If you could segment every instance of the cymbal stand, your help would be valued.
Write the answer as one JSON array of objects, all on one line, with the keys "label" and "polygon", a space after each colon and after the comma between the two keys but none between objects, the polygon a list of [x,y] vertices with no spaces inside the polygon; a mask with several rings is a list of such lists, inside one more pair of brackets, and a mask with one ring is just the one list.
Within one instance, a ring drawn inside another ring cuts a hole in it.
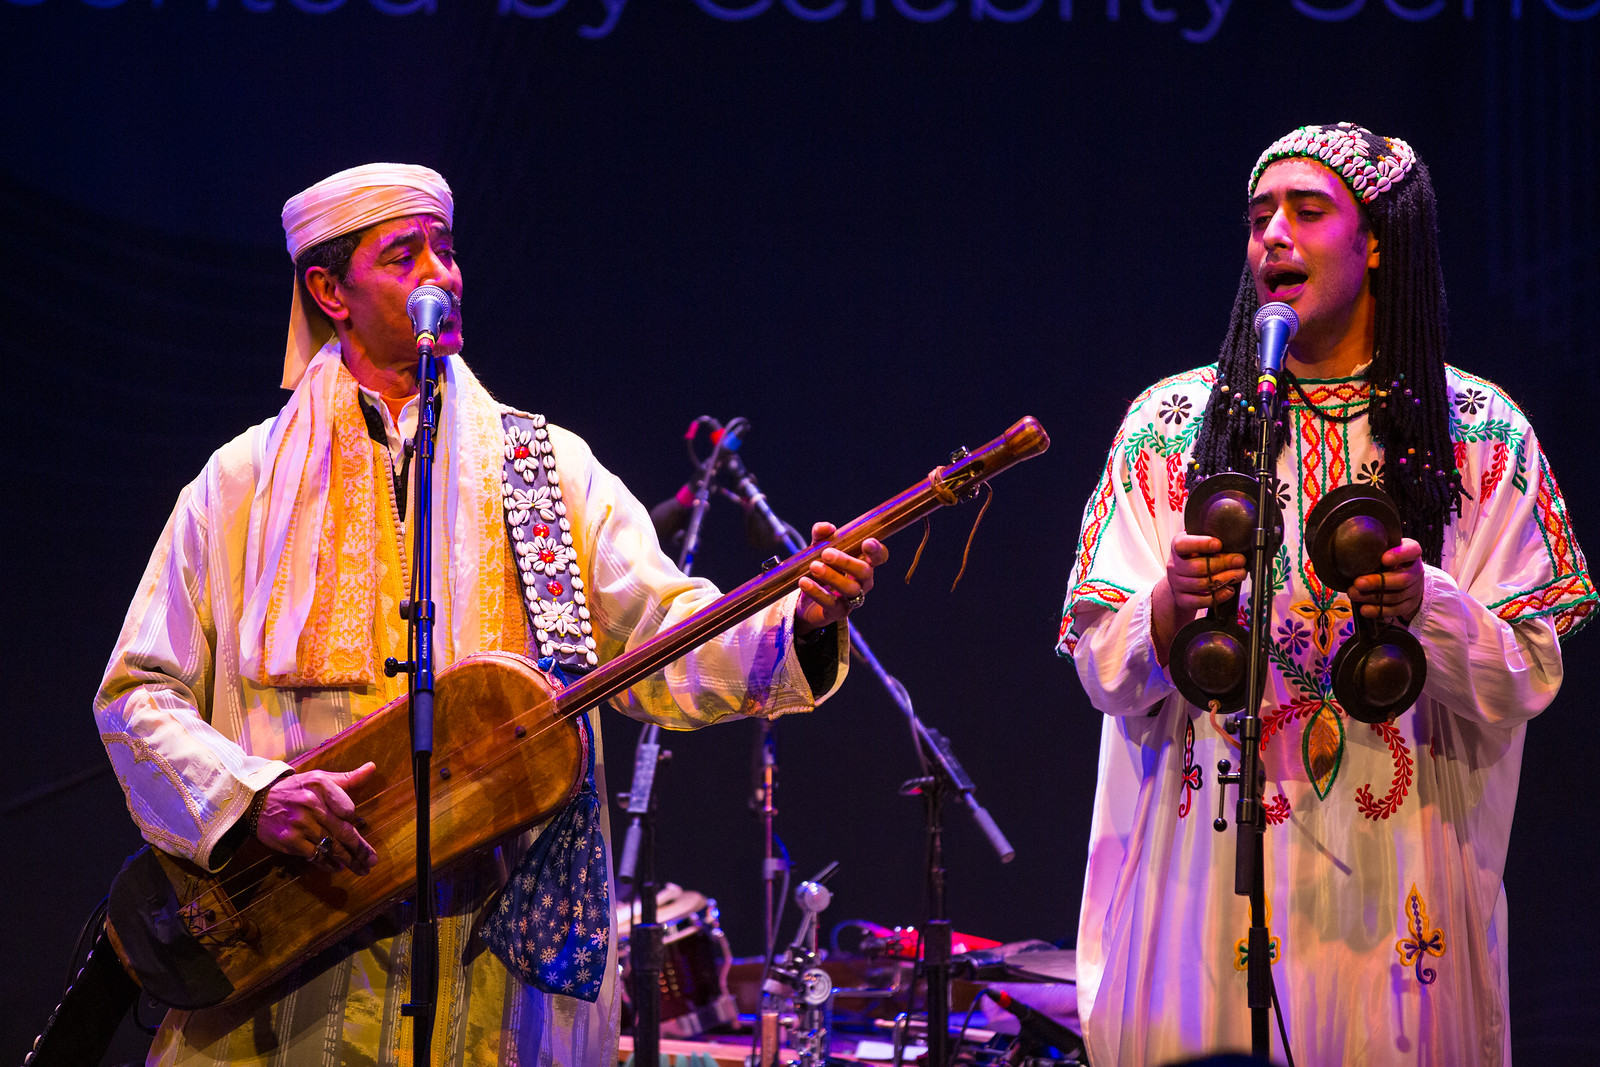
[{"label": "cymbal stand", "polygon": [[826,1067],[829,1055],[833,996],[832,979],[819,965],[819,914],[831,903],[831,893],[824,885],[840,865],[834,862],[812,879],[801,883],[794,896],[802,912],[801,922],[782,963],[773,963],[762,986],[763,1000],[787,995],[792,998],[798,1020],[796,1036],[797,1055],[790,1067]]},{"label": "cymbal stand", "polygon": [[[661,976],[664,965],[664,933],[657,920],[657,884],[655,866],[655,844],[659,801],[653,786],[657,768],[670,759],[670,752],[661,750],[659,725],[647,724],[636,743],[634,771],[625,809],[632,816],[617,871],[618,895],[638,901],[639,921],[630,928],[630,962],[633,982],[635,1063],[640,1067],[657,1067],[660,1059]],[[696,476],[694,497],[677,565],[686,576],[692,571],[714,475],[725,450],[720,436],[711,455]]]}]

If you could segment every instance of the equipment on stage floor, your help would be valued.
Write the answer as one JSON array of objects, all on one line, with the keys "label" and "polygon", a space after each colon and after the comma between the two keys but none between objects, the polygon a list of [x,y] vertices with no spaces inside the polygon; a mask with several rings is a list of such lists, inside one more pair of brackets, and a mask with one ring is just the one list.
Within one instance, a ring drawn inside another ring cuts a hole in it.
[{"label": "equipment on stage floor", "polygon": [[819,916],[833,898],[825,883],[839,867],[835,861],[810,880],[801,882],[794,897],[802,912],[801,922],[783,960],[770,962],[761,990],[761,1045],[752,1056],[751,1063],[759,1063],[772,1044],[768,1034],[775,1035],[777,1016],[784,1000],[790,1002],[796,1021],[789,1034],[789,1044],[797,1054],[790,1067],[826,1067],[829,1057],[834,987],[831,976],[822,966],[818,948]]},{"label": "equipment on stage floor", "polygon": [[[929,1062],[944,1067],[948,1059],[942,1018],[947,1014],[951,929],[944,913],[942,842],[942,803],[948,794],[968,808],[1003,863],[1012,860],[1015,851],[975,796],[975,785],[955,757],[950,740],[918,719],[906,689],[881,666],[849,618],[843,622],[850,636],[853,655],[870,668],[905,715],[914,741],[922,775],[901,786],[902,795],[919,796],[924,802],[929,849],[928,889],[931,912],[923,932],[928,945],[918,974],[927,982],[929,1010],[936,1019]],[[697,473],[683,489],[651,512],[660,537],[666,539],[683,524],[679,566],[690,567],[698,547],[698,532],[717,477],[724,473],[734,481],[735,490],[716,487],[739,502],[746,512],[748,526],[796,552],[804,551],[805,539],[775,513],[737,452],[750,425],[744,418],[732,420],[726,427],[707,415],[694,419],[685,435]],[[775,791],[777,772],[775,732],[772,721],[763,719],[758,761],[760,777],[752,806],[762,815],[765,844],[762,874],[766,899],[765,960],[771,969],[777,953],[777,930],[789,878],[788,859],[778,857],[774,848]],[[777,1012],[762,1008],[753,1067],[776,1067],[778,1039]],[[713,453],[702,462],[693,448],[701,429],[712,427]],[[979,485],[940,498],[950,504],[975,495]],[[971,454],[963,447],[950,456],[951,464],[965,463]],[[1049,446],[1045,437],[1038,450]],[[640,1047],[648,1048],[648,1034]]]},{"label": "equipment on stage floor", "polygon": [[[656,894],[657,922],[662,929],[663,958],[659,978],[660,1000],[660,1034],[676,1038],[689,1038],[737,1021],[739,1009],[729,991],[728,977],[734,959],[722,929],[716,900],[669,882]],[[625,980],[632,977],[630,941],[638,904],[616,905],[618,949]],[[622,986],[630,1009],[635,1001],[630,980]]]}]

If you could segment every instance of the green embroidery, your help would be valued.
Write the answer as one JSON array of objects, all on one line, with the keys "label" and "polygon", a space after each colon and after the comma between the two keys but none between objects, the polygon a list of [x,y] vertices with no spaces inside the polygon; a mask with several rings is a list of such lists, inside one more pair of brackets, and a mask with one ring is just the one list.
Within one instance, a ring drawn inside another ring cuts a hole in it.
[{"label": "green embroidery", "polygon": [[1345,738],[1341,718],[1325,701],[1309,719],[1302,736],[1302,759],[1311,783],[1319,798],[1325,800],[1339,772],[1345,748]]}]

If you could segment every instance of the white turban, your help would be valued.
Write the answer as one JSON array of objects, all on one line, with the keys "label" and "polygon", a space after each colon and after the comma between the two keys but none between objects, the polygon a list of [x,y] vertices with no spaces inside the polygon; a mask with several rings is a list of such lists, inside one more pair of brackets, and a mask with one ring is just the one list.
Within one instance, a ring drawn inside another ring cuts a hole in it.
[{"label": "white turban", "polygon": [[[448,226],[453,226],[453,196],[443,177],[428,167],[404,164],[374,163],[347,169],[323,179],[284,203],[282,218],[290,259],[298,259],[300,253],[325,241],[394,218],[423,214],[441,217]],[[333,334],[331,324],[318,312],[296,274],[282,385],[293,390],[312,358]]]}]

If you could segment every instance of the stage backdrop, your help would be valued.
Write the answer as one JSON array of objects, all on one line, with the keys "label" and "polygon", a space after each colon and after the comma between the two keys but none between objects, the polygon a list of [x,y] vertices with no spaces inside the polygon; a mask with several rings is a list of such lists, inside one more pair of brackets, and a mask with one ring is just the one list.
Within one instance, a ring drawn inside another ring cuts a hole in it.
[{"label": "stage backdrop", "polygon": [[[1052,646],[1082,508],[1126,402],[1156,378],[1213,358],[1242,261],[1244,181],[1260,149],[1297,124],[1347,119],[1409,139],[1432,167],[1439,194],[1456,363],[1501,382],[1530,413],[1566,490],[1579,538],[1600,545],[1600,486],[1591,457],[1600,398],[1597,111],[1600,2],[1546,0],[210,0],[0,0],[0,199],[6,207],[4,465],[4,890],[0,945],[0,1062],[17,1062],[57,996],[77,930],[137,837],[97,739],[89,704],[133,586],[177,494],[219,443],[274,412],[291,274],[277,218],[283,199],[333,170],[379,158],[435,165],[455,186],[471,361],[497,394],[580,432],[647,504],[673,494],[689,472],[680,435],[694,415],[752,420],[744,456],[780,513],[796,524],[852,518],[1028,413],[1052,433],[1050,453],[1001,477],[960,587],[950,591],[975,507],[941,513],[914,582],[900,582],[918,534],[903,533],[858,624],[929,723],[948,734],[1018,856],[1002,867],[960,809],[948,812],[949,910],[960,930],[993,937],[1074,940],[1100,721]],[[1600,634],[1569,642],[1567,688],[1530,730],[1509,869],[1513,1040],[1522,1063],[1592,1062],[1600,1048],[1600,945],[1589,900],[1599,842],[1592,813]],[[923,918],[921,810],[896,792],[917,767],[900,714],[863,669],[826,708],[780,724],[779,830],[800,877],[841,860],[826,918],[915,924]],[[760,938],[760,827],[747,811],[753,725],[737,724],[668,740],[675,758],[662,779],[661,875],[717,898],[736,951],[754,954]],[[729,585],[755,573],[765,552],[746,543],[739,513],[719,500],[709,518],[699,571]],[[613,788],[623,788],[637,725],[611,714],[604,727]]]}]

